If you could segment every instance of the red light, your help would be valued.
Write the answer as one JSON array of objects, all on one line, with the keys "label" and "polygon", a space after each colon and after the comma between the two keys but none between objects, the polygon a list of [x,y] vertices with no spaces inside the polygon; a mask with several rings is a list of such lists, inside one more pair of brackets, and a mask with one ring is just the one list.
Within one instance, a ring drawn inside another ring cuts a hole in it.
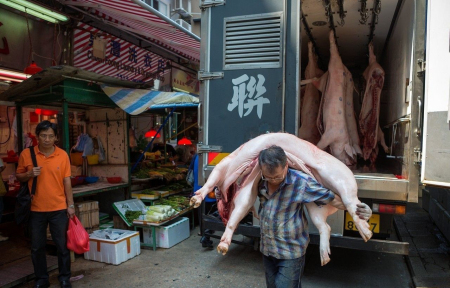
[{"label": "red light", "polygon": [[406,206],[402,205],[398,205],[380,204],[373,204],[373,211],[376,212],[390,214],[405,214],[406,212]]},{"label": "red light", "polygon": [[36,107],[35,112],[37,115],[52,116],[50,115],[58,114],[58,111],[56,110],[50,110],[37,108]]},{"label": "red light", "polygon": [[26,74],[33,75],[43,70],[42,69],[42,68],[38,66],[37,65],[33,60],[32,62],[29,66],[24,69],[24,73]]},{"label": "red light", "polygon": [[154,138],[156,135],[156,138],[160,138],[162,136],[158,133],[157,135],[157,131],[154,129],[149,130],[148,132],[146,132],[144,136],[147,138]]},{"label": "red light", "polygon": [[379,204],[379,212],[381,213],[385,213],[394,214],[395,212],[395,205],[383,204]]},{"label": "red light", "polygon": [[47,116],[49,116],[54,115],[58,113],[58,111],[54,110],[42,110],[42,115]]},{"label": "red light", "polygon": [[178,145],[192,145],[192,142],[188,139],[185,137],[181,138],[178,142]]}]

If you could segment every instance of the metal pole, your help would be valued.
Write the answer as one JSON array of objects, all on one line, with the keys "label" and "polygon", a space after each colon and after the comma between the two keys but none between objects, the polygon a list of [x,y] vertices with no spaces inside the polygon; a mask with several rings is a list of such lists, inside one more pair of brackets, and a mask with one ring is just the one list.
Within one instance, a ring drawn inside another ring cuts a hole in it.
[{"label": "metal pole", "polygon": [[63,101],[62,105],[63,111],[63,117],[62,130],[63,136],[62,134],[63,140],[63,149],[68,153],[66,154],[70,154],[69,132],[69,121],[68,102],[64,100]]},{"label": "metal pole", "polygon": [[23,149],[23,123],[22,106],[19,106],[19,104],[16,108],[17,130],[18,144],[18,149],[20,153]]}]

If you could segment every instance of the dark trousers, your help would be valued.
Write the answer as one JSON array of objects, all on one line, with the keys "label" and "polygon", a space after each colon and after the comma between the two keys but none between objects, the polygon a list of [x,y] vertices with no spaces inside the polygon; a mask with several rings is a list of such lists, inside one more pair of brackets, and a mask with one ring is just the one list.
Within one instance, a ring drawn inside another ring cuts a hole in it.
[{"label": "dark trousers", "polygon": [[277,259],[273,257],[263,255],[263,259],[265,271],[266,279],[266,284],[268,288],[292,288],[296,287],[301,288],[301,280],[303,273],[305,262],[305,255],[299,258],[293,259]]},{"label": "dark trousers", "polygon": [[68,221],[67,210],[63,210],[48,212],[31,212],[30,218],[31,232],[31,252],[33,265],[36,278],[36,284],[44,284],[49,282],[49,276],[47,271],[46,250],[45,250],[47,235],[46,237],[47,225],[49,225],[50,230],[53,241],[56,245],[58,258],[59,277],[58,278],[60,282],[65,280],[69,281],[71,276],[70,267],[71,263],[70,256],[70,251],[67,249],[66,238],[68,226]]},{"label": "dark trousers", "polygon": [[[2,216],[4,208],[3,197],[4,196],[0,196],[0,224],[1,222]],[[0,181],[2,181],[1,178],[0,176]]]}]

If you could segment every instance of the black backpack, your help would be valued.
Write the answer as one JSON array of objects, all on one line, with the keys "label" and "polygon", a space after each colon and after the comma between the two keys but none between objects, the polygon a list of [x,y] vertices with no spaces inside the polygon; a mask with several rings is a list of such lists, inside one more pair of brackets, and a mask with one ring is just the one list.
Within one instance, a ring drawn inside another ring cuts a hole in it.
[{"label": "black backpack", "polygon": [[[22,183],[16,199],[15,212],[15,219],[17,224],[27,223],[29,219],[31,204],[31,197],[28,185],[28,181]],[[37,167],[37,162],[34,148],[33,146],[29,148],[34,168]],[[37,181],[37,177],[34,177],[33,180],[31,194],[34,195],[35,193]]]}]

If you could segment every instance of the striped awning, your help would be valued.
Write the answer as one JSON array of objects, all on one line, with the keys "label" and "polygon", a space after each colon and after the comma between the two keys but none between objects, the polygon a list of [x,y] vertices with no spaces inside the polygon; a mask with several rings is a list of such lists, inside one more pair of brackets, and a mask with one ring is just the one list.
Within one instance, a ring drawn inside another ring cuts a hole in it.
[{"label": "striped awning", "polygon": [[60,0],[61,3],[71,6],[86,8],[86,12],[98,17],[102,18],[104,22],[123,30],[144,36],[151,41],[184,57],[199,63],[200,55],[200,38],[194,34],[183,28],[170,19],[163,19],[156,10],[139,0],[84,0],[68,1]]},{"label": "striped awning", "polygon": [[107,85],[101,85],[103,91],[122,109],[129,114],[133,115],[137,115],[151,109],[171,108],[178,107],[194,107],[198,106],[199,98],[189,94],[181,92],[169,92],[157,91],[142,89],[133,89],[109,86]]}]

